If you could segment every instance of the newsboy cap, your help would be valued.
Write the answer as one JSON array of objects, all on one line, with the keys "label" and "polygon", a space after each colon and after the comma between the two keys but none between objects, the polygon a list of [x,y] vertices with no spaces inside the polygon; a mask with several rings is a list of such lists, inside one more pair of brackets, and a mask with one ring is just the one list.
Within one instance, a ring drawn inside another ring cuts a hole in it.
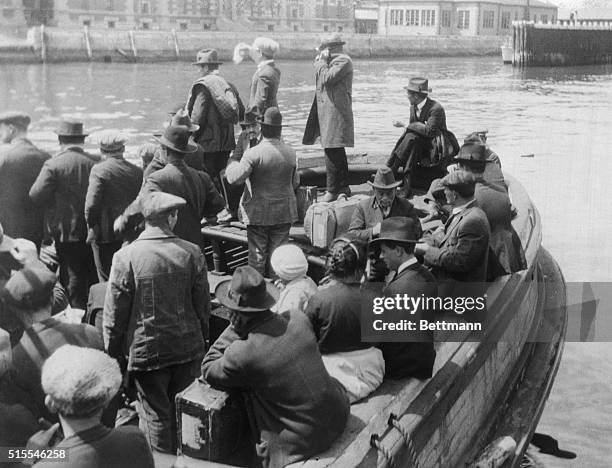
[{"label": "newsboy cap", "polygon": [[41,379],[42,387],[62,416],[78,418],[88,417],[105,408],[118,391],[122,380],[121,373],[117,361],[100,350],[72,345],[64,345],[58,349],[47,359],[42,368]]},{"label": "newsboy cap", "polygon": [[186,205],[186,200],[180,197],[164,192],[150,192],[143,196],[140,203],[141,212],[145,219],[157,216]]},{"label": "newsboy cap", "polygon": [[13,124],[19,127],[23,128],[27,128],[31,121],[30,117],[26,114],[22,112],[18,111],[8,111],[0,113],[0,123]]},{"label": "newsboy cap", "polygon": [[259,50],[263,54],[267,56],[274,57],[279,49],[279,44],[272,39],[265,37],[259,37],[254,40],[252,47]]},{"label": "newsboy cap", "polygon": [[476,183],[476,178],[472,173],[459,169],[461,170],[456,170],[448,174],[442,179],[442,183],[444,187],[448,187],[452,189],[459,189],[463,188],[474,187]]},{"label": "newsboy cap", "polygon": [[5,299],[10,303],[22,309],[29,309],[34,310],[50,304],[53,296],[53,291],[57,278],[52,272],[42,265],[39,266],[27,267],[14,273],[5,285],[4,291]]},{"label": "newsboy cap", "polygon": [[115,130],[105,130],[98,133],[96,139],[101,151],[107,153],[111,153],[124,150],[125,144],[128,140],[127,136],[126,136]]}]

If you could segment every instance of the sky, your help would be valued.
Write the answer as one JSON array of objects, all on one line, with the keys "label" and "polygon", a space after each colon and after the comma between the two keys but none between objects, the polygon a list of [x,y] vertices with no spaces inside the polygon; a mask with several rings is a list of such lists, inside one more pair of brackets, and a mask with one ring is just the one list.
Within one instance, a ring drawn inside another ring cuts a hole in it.
[{"label": "sky", "polygon": [[612,0],[548,0],[552,3],[560,7],[560,8],[579,9],[587,7],[589,8],[596,7],[612,7]]}]

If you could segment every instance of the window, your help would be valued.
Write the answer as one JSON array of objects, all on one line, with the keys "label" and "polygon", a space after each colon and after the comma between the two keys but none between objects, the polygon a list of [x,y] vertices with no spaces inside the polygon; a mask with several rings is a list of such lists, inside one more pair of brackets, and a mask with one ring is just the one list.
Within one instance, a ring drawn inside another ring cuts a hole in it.
[{"label": "window", "polygon": [[326,32],[329,32],[329,27],[328,25],[324,25],[323,29],[325,33]]},{"label": "window", "polygon": [[450,28],[451,26],[451,12],[447,10],[443,10],[441,14],[441,27],[446,28]]},{"label": "window", "polygon": [[502,12],[501,17],[501,29],[510,29],[511,25],[511,13],[509,12]]},{"label": "window", "polygon": [[298,25],[293,25],[293,31],[295,32],[299,31]]},{"label": "window", "polygon": [[91,20],[84,20],[83,22],[83,26],[87,26],[87,27],[91,26]]},{"label": "window", "polygon": [[106,9],[109,10],[113,10],[114,8],[114,0],[107,0],[106,3]]},{"label": "window", "polygon": [[515,11],[515,16],[514,20],[517,21],[518,21],[518,12]]},{"label": "window", "polygon": [[13,9],[5,8],[3,11],[3,15],[5,18],[9,18],[9,19],[14,17],[14,11]]},{"label": "window", "polygon": [[149,2],[142,2],[141,5],[141,13],[144,14],[149,14],[150,12],[150,6]]},{"label": "window", "polygon": [[548,16],[546,15],[542,15],[541,18],[541,22],[544,23],[548,23]]},{"label": "window", "polygon": [[483,28],[491,29],[494,28],[494,11],[484,11],[483,14]]},{"label": "window", "polygon": [[110,29],[114,29],[116,26],[116,25],[115,21],[108,21],[107,23],[107,27]]},{"label": "window", "polygon": [[533,20],[534,23],[537,23],[538,19],[537,21],[537,15],[534,15]]},{"label": "window", "polygon": [[142,29],[145,30],[149,30],[150,28],[150,24],[148,23],[142,23]]},{"label": "window", "polygon": [[183,30],[184,31],[188,29],[188,24],[183,22],[179,24],[180,30]]},{"label": "window", "polygon": [[337,26],[337,31],[339,32],[343,32],[343,26]]},{"label": "window", "polygon": [[422,10],[421,13],[421,26],[434,26],[435,24],[435,10]]},{"label": "window", "polygon": [[183,15],[187,15],[188,14],[189,0],[183,0],[182,9],[182,13]]},{"label": "window", "polygon": [[403,10],[399,10],[395,9],[397,10],[391,10],[390,15],[390,24],[395,26],[404,24],[403,23],[403,16],[404,12]]},{"label": "window", "polygon": [[268,24],[267,26],[267,30],[270,32],[274,31],[274,25],[272,24]]},{"label": "window", "polygon": [[458,29],[469,29],[469,20],[470,12],[467,10],[458,10],[458,26],[457,24]]},{"label": "window", "polygon": [[419,24],[419,10],[406,10],[406,25],[409,26],[418,26]]}]

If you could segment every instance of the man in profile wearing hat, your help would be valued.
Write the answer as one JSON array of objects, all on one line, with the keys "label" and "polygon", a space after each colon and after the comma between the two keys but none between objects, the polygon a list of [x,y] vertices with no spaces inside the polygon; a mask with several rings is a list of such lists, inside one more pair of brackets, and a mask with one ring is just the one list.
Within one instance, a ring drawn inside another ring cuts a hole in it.
[{"label": "man in profile wearing hat", "polygon": [[116,234],[113,229],[113,222],[138,195],[142,182],[142,170],[124,159],[125,144],[128,139],[116,131],[102,131],[98,136],[98,145],[105,160],[93,167],[90,174],[84,210],[88,229],[88,236],[87,240],[91,245],[98,276],[100,282],[107,282],[114,253],[121,248],[124,239],[120,234]]},{"label": "man in profile wearing hat", "polygon": [[263,277],[250,266],[236,268],[232,279],[218,284],[214,296],[230,311],[230,324],[212,346],[202,361],[202,376],[215,388],[243,390],[247,398],[247,411],[252,415],[251,428],[256,444],[256,451],[263,466],[284,466],[317,454],[327,449],[344,430],[350,411],[348,398],[342,385],[327,373],[308,319],[302,312],[294,310],[279,314],[269,311],[276,301],[278,293],[273,285],[265,282]]},{"label": "man in profile wearing hat", "polygon": [[279,44],[275,41],[266,37],[257,37],[253,43],[253,48],[259,53],[259,62],[256,70],[252,78],[249,101],[246,111],[261,118],[269,107],[278,107],[276,95],[280,84],[281,73],[274,61],[274,57],[279,49]]},{"label": "man in profile wearing hat", "polygon": [[27,130],[30,123],[30,117],[20,112],[5,112],[0,114],[0,219],[7,234],[15,238],[24,238],[33,241],[39,250],[43,238],[44,230],[44,210],[32,202],[28,195],[30,188],[36,179],[45,161],[49,159],[50,155],[36,147],[27,139]]},{"label": "man in profile wearing hat", "polygon": [[501,161],[499,157],[487,144],[487,136],[488,130],[482,130],[469,134],[464,140],[464,144],[476,144],[481,143],[485,145],[484,156],[487,162],[482,176],[485,181],[507,192],[508,188],[501,168]]},{"label": "man in profile wearing hat", "polygon": [[92,167],[101,160],[83,150],[86,135],[83,131],[83,123],[74,121],[62,121],[57,132],[61,151],[51,159],[46,161],[38,177],[28,193],[32,201],[37,205],[47,209],[51,233],[54,239],[60,266],[60,280],[68,293],[71,306],[84,310],[86,306],[88,290],[90,286],[98,281],[92,250],[87,244],[87,226],[84,206]]},{"label": "man in profile wearing hat", "polygon": [[134,380],[140,404],[139,409],[140,426],[153,449],[162,452],[175,453],[177,444],[175,422],[175,395],[184,389],[197,377],[209,330],[210,300],[205,259],[199,246],[178,237],[172,231],[177,224],[181,208],[186,208],[186,200],[168,193],[156,191],[142,196],[139,201],[145,221],[145,229],[135,241],[119,250],[114,256],[103,312],[103,330],[105,347],[110,356],[125,364],[124,350],[128,348],[127,369]]},{"label": "man in profile wearing hat", "polygon": [[[404,217],[390,217],[382,221],[379,237],[373,240],[370,245],[379,247],[380,258],[395,275],[383,290],[383,295],[387,297],[402,296],[432,298],[438,297],[438,289],[436,280],[429,270],[420,264],[414,256],[415,247],[420,237],[420,224],[412,219]],[[409,342],[394,343],[388,342],[380,345],[385,361],[385,377],[395,379],[407,377],[415,377],[423,379],[431,377],[436,354],[433,343],[434,337],[432,331],[409,331]],[[399,320],[408,318],[417,322],[422,319],[433,319],[433,311],[425,311],[422,307],[410,312],[409,318],[404,311],[399,311],[399,315],[392,318]]]},{"label": "man in profile wearing hat", "polygon": [[[441,104],[428,97],[430,92],[428,79],[420,77],[414,77],[409,80],[409,84],[405,87],[410,105],[410,120],[408,126],[401,122],[393,122],[396,127],[405,127],[404,133],[398,141],[387,163],[398,179],[399,169],[403,167],[405,175],[411,173],[422,158],[428,160],[432,151],[434,138],[443,133],[450,134],[447,129],[445,111]],[[411,185],[416,180],[405,179],[407,185],[404,189],[409,190]],[[424,189],[429,185],[429,181],[416,181],[418,186],[425,183]],[[443,166],[441,176],[446,172]],[[457,143],[453,135],[452,140]]]},{"label": "man in profile wearing hat", "polygon": [[282,128],[282,116],[276,106],[266,109],[261,125],[263,140],[256,146],[247,150],[239,161],[233,155],[226,169],[226,176],[229,184],[239,184],[246,181],[246,185],[241,201],[243,220],[247,227],[249,265],[265,276],[269,271],[269,259],[275,248],[288,241],[291,224],[297,220],[297,204],[295,193],[299,183],[299,177],[297,173],[297,159],[295,151],[281,140]]},{"label": "man in profile wearing hat", "polygon": [[229,156],[235,145],[234,125],[244,117],[244,109],[236,87],[224,79],[219,73],[219,65],[223,64],[218,59],[218,55],[216,49],[205,49],[198,52],[194,65],[200,68],[201,77],[193,83],[187,100],[186,109],[193,123],[199,126],[199,130],[195,131],[194,136],[195,141],[202,145],[204,152],[204,163],[208,173],[218,185],[219,172],[226,167]]},{"label": "man in profile wearing hat", "polygon": [[348,166],[345,147],[354,147],[354,127],[352,105],[353,64],[349,56],[342,51],[344,43],[337,32],[321,42],[315,62],[316,94],[308,118],[303,139],[303,145],[313,145],[319,136],[326,155],[327,192],[321,201],[335,201],[340,193],[351,195],[348,180]]}]

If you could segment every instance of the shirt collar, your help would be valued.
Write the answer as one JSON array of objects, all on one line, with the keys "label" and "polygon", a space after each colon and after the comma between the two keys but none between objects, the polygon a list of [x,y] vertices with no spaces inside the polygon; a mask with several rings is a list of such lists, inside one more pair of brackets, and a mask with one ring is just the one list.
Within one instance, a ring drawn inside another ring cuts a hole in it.
[{"label": "shirt collar", "polygon": [[147,226],[143,232],[138,236],[137,240],[155,239],[164,238],[175,238],[177,237],[172,231],[166,230],[156,226]]},{"label": "shirt collar", "polygon": [[426,103],[427,103],[428,99],[427,97],[417,105],[419,112],[421,112]]},{"label": "shirt collar", "polygon": [[268,59],[270,60],[265,60],[260,62],[257,67],[259,69],[263,68],[266,65],[270,65],[274,64],[274,59]]},{"label": "shirt collar", "polygon": [[452,210],[452,211],[451,215],[455,215],[460,213],[466,209],[472,204],[476,201],[474,199],[460,206],[454,207]]},{"label": "shirt collar", "polygon": [[407,260],[400,265],[397,270],[397,275],[399,275],[402,271],[406,269],[412,265],[419,262],[418,261],[414,256]]},{"label": "shirt collar", "polygon": [[80,432],[74,434],[64,439],[60,443],[56,448],[69,448],[88,443],[98,440],[107,435],[111,430],[99,423],[98,425]]}]

